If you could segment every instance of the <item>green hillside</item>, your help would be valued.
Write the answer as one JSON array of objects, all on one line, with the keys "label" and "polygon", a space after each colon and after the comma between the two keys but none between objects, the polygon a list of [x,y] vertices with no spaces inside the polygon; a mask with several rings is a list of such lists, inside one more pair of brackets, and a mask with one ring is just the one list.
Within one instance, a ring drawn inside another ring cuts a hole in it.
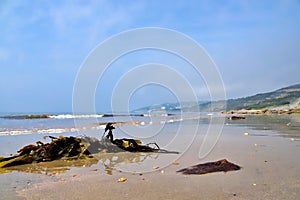
[{"label": "green hillside", "polygon": [[256,109],[273,108],[273,109],[281,107],[299,107],[300,93],[300,84],[296,84],[298,85],[295,85],[280,89],[272,92],[257,94],[253,96],[245,97],[246,98],[231,99],[227,101],[227,106],[226,110],[233,110],[248,109],[246,110]]},{"label": "green hillside", "polygon": [[182,103],[180,107],[178,103],[174,104],[170,103],[165,103],[160,105],[145,107],[137,110],[141,111],[152,110],[154,108],[158,110],[162,108],[166,111],[174,111],[178,110],[187,111],[195,111],[199,109],[202,112],[216,112],[232,110],[239,110],[244,109],[248,110],[267,109],[273,109],[300,108],[300,84],[296,84],[288,87],[283,88],[270,92],[257,94],[252,96],[234,99],[230,99],[226,101],[216,101],[212,102],[206,101],[207,102],[189,103]]}]

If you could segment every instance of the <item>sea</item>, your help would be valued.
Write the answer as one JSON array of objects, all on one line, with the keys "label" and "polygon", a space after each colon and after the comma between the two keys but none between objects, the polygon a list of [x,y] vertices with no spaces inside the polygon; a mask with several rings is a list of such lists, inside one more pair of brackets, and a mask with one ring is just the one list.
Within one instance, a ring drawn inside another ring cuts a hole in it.
[{"label": "sea", "polygon": [[[17,152],[17,150],[26,145],[42,140],[46,143],[45,136],[52,136],[56,137],[60,135],[69,136],[83,136],[94,137],[100,139],[103,137],[105,127],[108,122],[116,123],[116,126],[124,128],[122,130],[116,130],[118,137],[129,137],[147,140],[149,142],[160,139],[156,137],[162,134],[176,134],[178,129],[184,124],[190,125],[191,129],[198,128],[202,134],[214,131],[221,133],[223,128],[227,126],[238,126],[255,130],[261,130],[260,134],[264,135],[284,137],[288,137],[296,139],[300,139],[300,114],[266,115],[247,115],[246,119],[238,120],[230,120],[229,116],[218,113],[172,112],[168,113],[164,112],[151,113],[115,114],[84,114],[76,115],[69,113],[35,114],[28,114],[4,113],[0,114],[0,156],[8,156]],[[131,130],[125,128],[124,127],[131,127]],[[210,128],[215,126],[215,129]]]},{"label": "sea", "polygon": [[[203,118],[210,115],[195,113],[184,114],[178,112],[170,113],[160,112],[154,113],[150,113],[143,114],[139,113],[129,114],[82,114],[76,115],[69,113],[54,113],[50,114],[38,113],[29,114],[19,113],[4,113],[0,114],[0,156],[9,156],[15,154],[17,150],[28,144],[33,144],[37,141],[47,142],[47,136],[59,137],[59,135],[68,136],[81,136],[94,137],[100,140],[103,136],[105,127],[108,122],[115,123],[115,126],[120,127],[127,127],[125,126],[143,128],[143,131],[138,130],[139,134],[133,135],[125,131],[117,131],[119,137],[148,138],[150,133],[146,134],[147,130],[151,132],[155,131],[155,134],[164,126],[168,124],[179,124],[183,121],[200,120],[204,121],[208,119]],[[149,130],[149,125],[157,127]]]}]

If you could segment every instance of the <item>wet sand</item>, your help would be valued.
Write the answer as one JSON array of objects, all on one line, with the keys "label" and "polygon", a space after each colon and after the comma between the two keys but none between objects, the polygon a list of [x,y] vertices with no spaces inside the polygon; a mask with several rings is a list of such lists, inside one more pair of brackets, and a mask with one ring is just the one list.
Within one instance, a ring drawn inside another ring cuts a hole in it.
[{"label": "wet sand", "polygon": [[[127,154],[118,157],[104,158],[96,164],[87,165],[81,162],[81,167],[72,167],[62,173],[51,171],[42,174],[18,172],[8,173],[0,175],[2,189],[5,199],[125,199],[242,199],[300,199],[300,175],[299,171],[300,165],[300,139],[294,135],[278,136],[277,130],[260,130],[238,125],[224,125],[223,131],[216,145],[205,158],[199,159],[198,155],[200,146],[205,136],[200,134],[196,137],[191,147],[178,158],[174,155],[157,155],[164,160],[170,158],[168,166],[163,168],[154,153],[150,159],[140,160],[146,156],[126,158]],[[214,173],[202,175],[183,175],[175,171],[197,164],[220,159],[226,159],[242,167],[240,171]],[[141,165],[148,170],[144,173],[134,172],[136,167],[138,170]],[[121,177],[127,178],[126,182],[116,182]],[[105,168],[102,162],[107,165],[112,165]],[[178,163],[172,164],[174,158]],[[122,157],[122,162],[117,161]],[[131,172],[125,172],[124,168]]]}]

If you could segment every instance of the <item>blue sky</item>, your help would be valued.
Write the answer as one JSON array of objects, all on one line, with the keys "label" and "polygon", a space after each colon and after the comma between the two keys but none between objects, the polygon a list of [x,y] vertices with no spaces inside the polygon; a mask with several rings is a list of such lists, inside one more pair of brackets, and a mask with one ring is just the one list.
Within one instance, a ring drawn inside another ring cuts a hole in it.
[{"label": "blue sky", "polygon": [[[97,45],[109,37],[129,29],[145,27],[161,27],[176,30],[189,36],[202,45],[217,65],[225,85],[227,97],[232,98],[247,96],[260,92],[266,92],[300,82],[300,36],[300,2],[296,0],[278,1],[205,1],[200,0],[182,1],[167,0],[163,1],[108,1],[69,1],[1,0],[0,8],[0,112],[72,112],[72,99],[73,85],[78,71],[84,60]],[[139,90],[131,101],[132,108],[150,104],[175,100],[173,95],[161,88],[149,87],[149,93]],[[110,96],[108,91],[112,89],[113,81],[106,77],[98,86],[96,106],[99,112],[106,112],[110,110]],[[201,90],[203,83],[194,80],[192,73],[188,71],[184,72],[190,77],[192,83]],[[123,75],[112,67],[110,73],[117,77]],[[140,55],[139,59],[140,63],[152,61]],[[134,56],[130,56],[122,63],[130,63]],[[199,99],[207,99],[205,95],[199,92]]]}]

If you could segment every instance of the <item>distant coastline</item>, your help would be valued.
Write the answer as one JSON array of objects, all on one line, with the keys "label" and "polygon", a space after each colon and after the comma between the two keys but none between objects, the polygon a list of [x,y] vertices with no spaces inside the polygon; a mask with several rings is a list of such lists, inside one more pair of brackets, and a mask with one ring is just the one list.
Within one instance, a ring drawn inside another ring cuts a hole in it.
[{"label": "distant coastline", "polygon": [[153,111],[163,111],[168,113],[173,111],[202,112],[220,112],[224,114],[285,114],[300,113],[300,84],[296,84],[270,92],[257,94],[252,96],[245,97],[233,99],[214,101],[189,102],[171,103],[165,103],[158,105],[145,107],[135,110],[135,112],[146,113]]}]

